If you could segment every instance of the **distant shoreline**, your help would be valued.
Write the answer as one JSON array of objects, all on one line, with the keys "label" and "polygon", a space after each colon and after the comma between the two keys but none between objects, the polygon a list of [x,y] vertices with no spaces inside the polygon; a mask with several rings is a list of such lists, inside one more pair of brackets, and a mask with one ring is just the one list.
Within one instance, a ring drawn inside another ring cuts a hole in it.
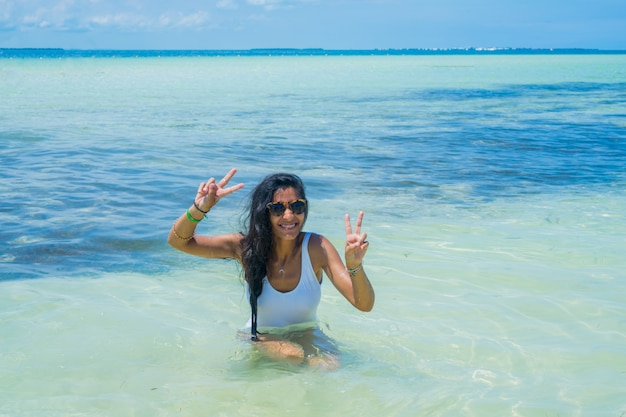
[{"label": "distant shoreline", "polygon": [[384,49],[333,49],[311,48],[261,48],[234,50],[206,49],[208,50],[184,49],[179,50],[137,49],[74,49],[52,48],[0,48],[0,57],[119,57],[165,57],[222,56],[368,56],[375,55],[379,56],[394,55],[400,56],[405,55],[573,55],[593,55],[626,54],[626,50],[611,50],[576,48],[424,48]]}]

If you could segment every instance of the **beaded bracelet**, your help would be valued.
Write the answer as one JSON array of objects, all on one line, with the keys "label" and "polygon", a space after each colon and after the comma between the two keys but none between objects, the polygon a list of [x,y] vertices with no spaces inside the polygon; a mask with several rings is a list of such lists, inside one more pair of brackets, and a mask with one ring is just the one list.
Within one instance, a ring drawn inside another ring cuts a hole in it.
[{"label": "beaded bracelet", "polygon": [[187,210],[186,213],[187,219],[194,223],[199,223],[202,219],[199,220],[194,218],[191,214],[189,210]]},{"label": "beaded bracelet", "polygon": [[363,267],[363,265],[361,264],[355,268],[351,269],[348,269],[348,271],[351,277],[354,277],[355,274],[360,271]]},{"label": "beaded bracelet", "polygon": [[175,221],[172,227],[172,232],[175,237],[183,241],[187,241],[191,240],[194,236],[194,234],[186,238],[183,237],[179,235],[176,231],[176,223]]}]

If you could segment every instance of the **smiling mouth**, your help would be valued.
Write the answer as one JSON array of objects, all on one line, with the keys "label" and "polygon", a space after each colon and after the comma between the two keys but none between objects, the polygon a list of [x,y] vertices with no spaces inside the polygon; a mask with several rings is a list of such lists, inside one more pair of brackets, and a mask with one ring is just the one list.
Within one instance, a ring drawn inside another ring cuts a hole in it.
[{"label": "smiling mouth", "polygon": [[281,224],[280,227],[287,230],[292,230],[296,228],[297,227],[297,223],[293,223],[295,224]]}]

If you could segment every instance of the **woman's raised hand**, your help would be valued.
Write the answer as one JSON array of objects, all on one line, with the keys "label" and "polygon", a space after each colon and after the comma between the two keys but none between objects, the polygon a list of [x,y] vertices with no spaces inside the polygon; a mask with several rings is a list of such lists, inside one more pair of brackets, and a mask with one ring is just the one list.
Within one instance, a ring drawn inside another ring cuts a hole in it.
[{"label": "woman's raised hand", "polygon": [[228,183],[235,174],[237,170],[233,168],[218,182],[216,182],[215,178],[211,178],[206,182],[201,183],[198,188],[197,194],[195,198],[195,204],[204,211],[207,212],[223,197],[243,188],[244,184],[242,183],[225,188]]},{"label": "woman's raised hand", "polygon": [[363,259],[367,251],[369,244],[366,239],[367,237],[367,233],[361,233],[361,228],[364,212],[360,211],[358,215],[354,232],[353,233],[349,214],[345,214],[346,238],[345,257],[347,268],[357,268],[363,261]]}]

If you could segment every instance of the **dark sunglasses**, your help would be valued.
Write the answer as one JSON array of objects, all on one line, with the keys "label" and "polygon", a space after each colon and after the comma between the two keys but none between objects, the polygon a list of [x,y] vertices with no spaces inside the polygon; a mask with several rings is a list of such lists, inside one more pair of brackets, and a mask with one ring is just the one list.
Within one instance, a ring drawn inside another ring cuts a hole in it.
[{"label": "dark sunglasses", "polygon": [[269,202],[266,206],[270,213],[275,216],[282,216],[288,207],[294,214],[299,215],[304,213],[306,208],[306,199],[298,199],[286,203],[278,202]]}]

